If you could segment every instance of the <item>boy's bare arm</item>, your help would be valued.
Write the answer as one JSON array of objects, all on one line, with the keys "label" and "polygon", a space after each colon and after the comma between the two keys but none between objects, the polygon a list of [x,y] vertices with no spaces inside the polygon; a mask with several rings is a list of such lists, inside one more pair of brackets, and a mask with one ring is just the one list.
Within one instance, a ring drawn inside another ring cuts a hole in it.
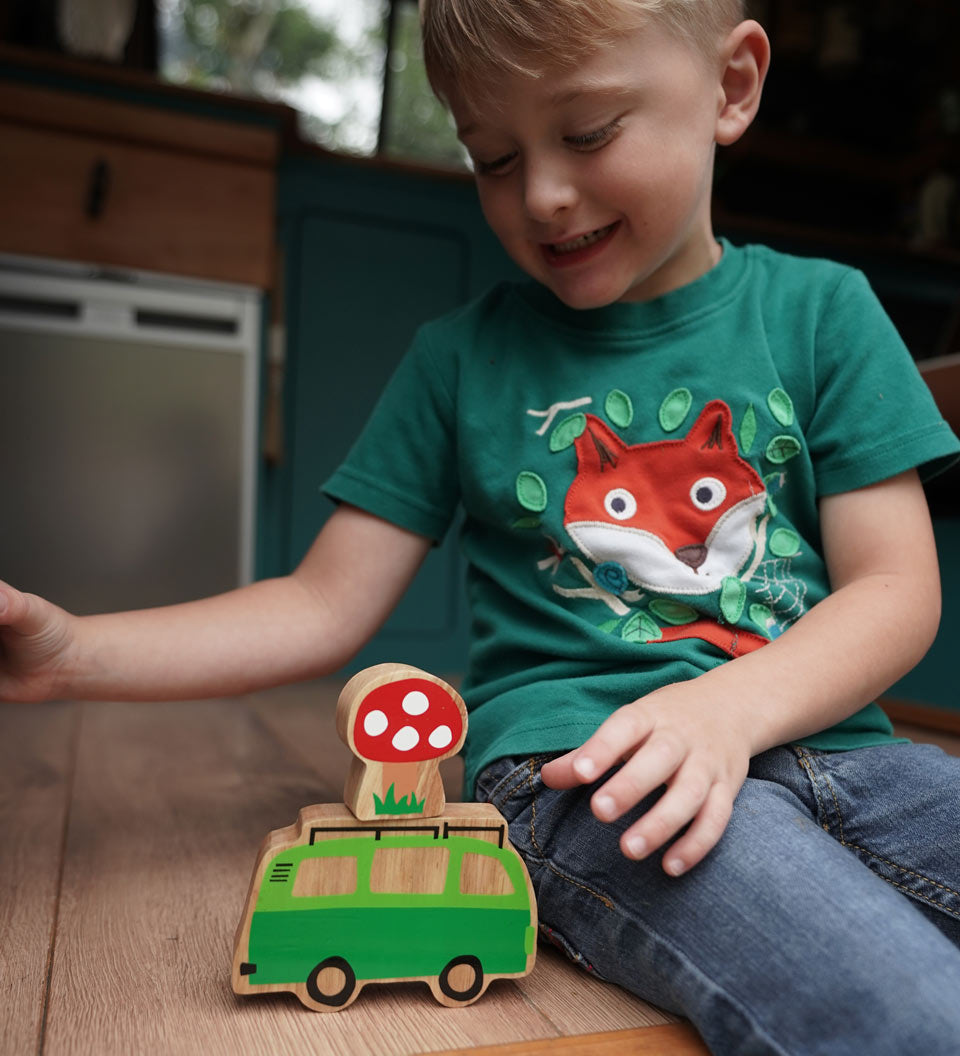
[{"label": "boy's bare arm", "polygon": [[624,832],[621,845],[627,856],[639,858],[664,845],[691,821],[690,827],[665,855],[664,868],[677,875],[701,860],[722,836],[752,756],[768,748],[802,738],[842,720],[872,700],[919,661],[935,637],[940,611],[939,571],[929,514],[917,474],[912,471],[876,485],[821,500],[821,534],[833,592],[774,642],[690,681],[667,686],[616,711],[583,746],[543,767],[544,781],[556,788],[592,781],[622,759],[627,763],[595,792],[591,805],[600,820],[614,820],[664,783],[668,790],[651,809]]},{"label": "boy's bare arm", "polygon": [[45,601],[0,584],[0,699],[29,700],[56,698],[93,699],[180,699],[238,693],[333,672],[360,649],[384,621],[415,574],[431,545],[429,540],[347,505],[333,513],[295,573],[203,600],[161,608],[76,618]]}]

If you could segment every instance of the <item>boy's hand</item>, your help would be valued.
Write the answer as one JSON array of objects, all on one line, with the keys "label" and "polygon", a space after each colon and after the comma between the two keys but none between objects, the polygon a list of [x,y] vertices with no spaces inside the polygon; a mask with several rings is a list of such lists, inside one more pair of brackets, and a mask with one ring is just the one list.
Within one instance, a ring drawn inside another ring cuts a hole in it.
[{"label": "boy's hand", "polygon": [[656,804],[624,832],[619,845],[627,857],[640,860],[661,847],[690,822],[691,826],[664,856],[664,870],[676,877],[701,861],[718,842],[730,818],[733,802],[747,775],[751,748],[739,702],[710,699],[709,680],[702,676],[694,681],[669,685],[615,711],[581,747],[544,765],[542,773],[545,784],[558,790],[592,782],[622,760],[625,764],[596,790],[591,801],[592,811],[600,821],[614,821],[663,784],[668,787]]},{"label": "boy's hand", "polygon": [[0,581],[0,700],[17,701],[34,701],[48,699],[55,694],[60,670],[69,651],[73,638],[71,626],[73,618],[63,610],[36,596],[22,593]]}]

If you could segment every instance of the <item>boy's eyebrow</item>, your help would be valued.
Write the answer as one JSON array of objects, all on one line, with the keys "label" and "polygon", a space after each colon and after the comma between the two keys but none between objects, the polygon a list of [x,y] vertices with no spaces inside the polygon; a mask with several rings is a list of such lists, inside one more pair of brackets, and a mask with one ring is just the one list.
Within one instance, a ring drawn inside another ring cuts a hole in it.
[{"label": "boy's eyebrow", "polygon": [[553,105],[564,105],[585,96],[602,96],[614,98],[633,96],[636,91],[636,86],[623,84],[618,82],[589,81],[574,84],[555,93],[549,97],[549,102]]},{"label": "boy's eyebrow", "polygon": [[[613,99],[633,97],[636,93],[636,87],[618,83],[585,81],[560,90],[549,97],[548,102],[554,106],[563,106],[584,97],[608,97]],[[458,125],[456,131],[459,139],[468,136],[477,131],[478,127],[475,122],[469,121],[463,125]]]}]

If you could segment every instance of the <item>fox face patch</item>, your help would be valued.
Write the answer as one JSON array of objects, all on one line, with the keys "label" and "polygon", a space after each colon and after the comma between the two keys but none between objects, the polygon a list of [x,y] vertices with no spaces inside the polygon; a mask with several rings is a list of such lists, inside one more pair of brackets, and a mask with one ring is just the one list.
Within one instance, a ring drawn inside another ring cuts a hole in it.
[{"label": "fox face patch", "polygon": [[577,474],[565,497],[564,527],[582,554],[598,565],[612,560],[622,566],[631,582],[645,589],[670,594],[706,595],[720,590],[725,577],[737,576],[755,547],[755,521],[764,512],[767,496],[761,476],[738,453],[729,406],[719,399],[708,403],[684,438],[628,446],[595,415],[586,415],[586,427],[576,440]]}]

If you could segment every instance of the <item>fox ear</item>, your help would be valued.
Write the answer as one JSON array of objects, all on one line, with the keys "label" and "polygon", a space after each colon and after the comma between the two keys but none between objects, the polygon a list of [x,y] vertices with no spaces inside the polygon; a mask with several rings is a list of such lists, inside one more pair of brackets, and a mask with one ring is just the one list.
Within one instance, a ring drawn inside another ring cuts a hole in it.
[{"label": "fox ear", "polygon": [[596,416],[588,414],[586,418],[586,426],[575,442],[578,469],[578,473],[588,468],[602,472],[608,468],[615,468],[626,446],[622,440],[614,433]]},{"label": "fox ear", "polygon": [[732,412],[723,400],[713,400],[706,405],[687,435],[686,442],[700,449],[708,449],[717,448],[737,453],[737,445],[732,429]]}]

